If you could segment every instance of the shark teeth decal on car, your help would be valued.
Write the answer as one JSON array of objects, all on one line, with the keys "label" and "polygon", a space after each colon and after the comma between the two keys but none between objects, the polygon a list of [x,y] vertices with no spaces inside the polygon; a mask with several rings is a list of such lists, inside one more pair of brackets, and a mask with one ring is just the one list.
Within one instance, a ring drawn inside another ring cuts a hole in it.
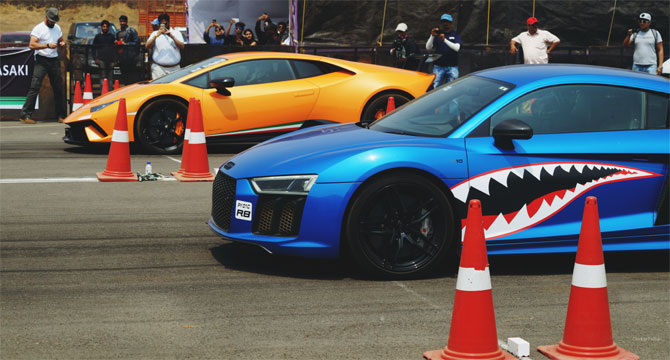
[{"label": "shark teeth decal on car", "polygon": [[[483,218],[486,240],[509,235],[531,227],[553,216],[575,199],[594,187],[609,183],[659,176],[660,174],[614,164],[582,162],[553,162],[526,165],[495,170],[478,175],[458,184],[451,189],[455,198],[464,204],[473,199],[479,199],[482,204]],[[465,223],[463,219],[462,224],[464,235]]]}]

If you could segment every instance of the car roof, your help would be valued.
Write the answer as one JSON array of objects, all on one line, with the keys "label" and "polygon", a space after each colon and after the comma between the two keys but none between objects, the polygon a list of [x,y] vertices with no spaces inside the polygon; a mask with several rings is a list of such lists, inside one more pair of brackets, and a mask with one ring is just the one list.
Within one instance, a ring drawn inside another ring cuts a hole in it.
[{"label": "car roof", "polygon": [[534,83],[543,83],[552,82],[556,84],[565,83],[603,83],[641,88],[668,93],[670,92],[670,82],[662,77],[635,71],[601,66],[570,64],[535,64],[531,65],[514,65],[485,69],[472,74],[510,83],[520,87]]},{"label": "car roof", "polygon": [[6,32],[0,33],[0,35],[29,35],[32,33],[29,31],[20,31],[18,32]]}]

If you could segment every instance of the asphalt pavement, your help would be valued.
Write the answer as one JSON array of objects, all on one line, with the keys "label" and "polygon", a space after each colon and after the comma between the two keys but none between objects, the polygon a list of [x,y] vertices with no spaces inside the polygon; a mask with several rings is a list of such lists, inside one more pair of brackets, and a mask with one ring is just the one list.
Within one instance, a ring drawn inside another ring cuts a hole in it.
[{"label": "asphalt pavement", "polygon": [[[0,359],[348,359],[421,359],[423,351],[444,348],[448,338],[457,276],[446,272],[427,279],[407,281],[380,281],[364,277],[346,261],[304,259],[273,256],[256,247],[221,240],[206,226],[211,206],[211,183],[182,183],[175,181],[98,183],[94,174],[105,169],[107,155],[105,147],[91,151],[62,143],[64,125],[50,122],[31,125],[0,121]],[[575,254],[490,257],[498,339],[521,337],[531,343],[530,359],[547,359],[535,350],[537,346],[557,343],[562,338]],[[644,359],[670,359],[670,255],[666,252],[605,254],[613,341]],[[149,160],[155,172],[166,174],[179,168],[179,156],[131,154],[132,171],[142,171]],[[217,167],[244,147],[208,147],[210,167]]]}]

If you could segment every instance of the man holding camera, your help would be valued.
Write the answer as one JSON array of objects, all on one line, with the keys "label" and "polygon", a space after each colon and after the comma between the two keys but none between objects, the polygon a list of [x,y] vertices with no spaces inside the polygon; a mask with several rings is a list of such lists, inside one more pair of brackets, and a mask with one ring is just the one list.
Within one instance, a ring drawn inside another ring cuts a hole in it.
[{"label": "man holding camera", "polygon": [[446,82],[449,82],[459,77],[458,62],[458,55],[461,45],[461,39],[459,34],[451,28],[453,20],[452,15],[444,13],[440,18],[441,28],[436,27],[431,30],[431,35],[426,43],[426,50],[434,49],[436,54],[441,54],[440,58],[434,61],[433,72],[436,76],[432,87],[436,88]]},{"label": "man holding camera", "polygon": [[180,32],[170,30],[169,21],[169,15],[164,13],[159,15],[158,19],[159,23],[159,29],[151,34],[145,45],[147,50],[153,49],[152,58],[153,62],[151,66],[152,79],[155,79],[180,69],[181,56],[180,52],[184,47],[184,41]]},{"label": "man holding camera", "polygon": [[395,57],[395,66],[401,68],[412,70],[418,70],[418,60],[413,56],[419,53],[417,45],[408,35],[408,26],[404,23],[399,23],[396,29],[396,37],[393,41],[392,47],[390,50],[390,54]]},{"label": "man holding camera", "polygon": [[[225,34],[224,30],[222,26],[216,22],[214,18],[204,32],[203,37],[206,43],[212,45],[224,45],[225,41]],[[215,36],[210,36],[210,30],[213,26],[215,29]]]},{"label": "man holding camera", "polygon": [[630,46],[631,42],[635,44],[634,50],[632,70],[661,75],[664,55],[662,40],[661,34],[656,30],[650,29],[651,23],[651,15],[648,13],[641,13],[638,20],[640,29],[634,33],[632,29],[628,29],[628,33],[623,43],[624,47]]}]

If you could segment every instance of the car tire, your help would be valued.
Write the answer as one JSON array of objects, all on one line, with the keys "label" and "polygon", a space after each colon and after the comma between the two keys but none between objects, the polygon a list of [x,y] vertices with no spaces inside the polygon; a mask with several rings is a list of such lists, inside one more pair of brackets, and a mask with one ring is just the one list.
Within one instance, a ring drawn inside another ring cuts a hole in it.
[{"label": "car tire", "polygon": [[455,254],[455,231],[453,210],[445,193],[437,184],[419,175],[407,173],[386,175],[375,179],[363,186],[352,201],[344,223],[344,233],[351,256],[363,271],[375,277],[392,278],[412,278],[433,273],[441,266],[446,266],[449,253]]},{"label": "car tire", "polygon": [[389,97],[393,97],[396,108],[401,106],[410,101],[410,98],[404,95],[398,93],[390,92],[376,97],[366,105],[362,113],[360,120],[364,122],[370,122],[378,119],[385,115],[388,103]]},{"label": "car tire", "polygon": [[145,152],[153,154],[177,154],[181,152],[183,144],[188,109],[187,105],[177,100],[169,99],[159,99],[145,106],[138,115],[135,125],[135,129],[136,141]]}]

